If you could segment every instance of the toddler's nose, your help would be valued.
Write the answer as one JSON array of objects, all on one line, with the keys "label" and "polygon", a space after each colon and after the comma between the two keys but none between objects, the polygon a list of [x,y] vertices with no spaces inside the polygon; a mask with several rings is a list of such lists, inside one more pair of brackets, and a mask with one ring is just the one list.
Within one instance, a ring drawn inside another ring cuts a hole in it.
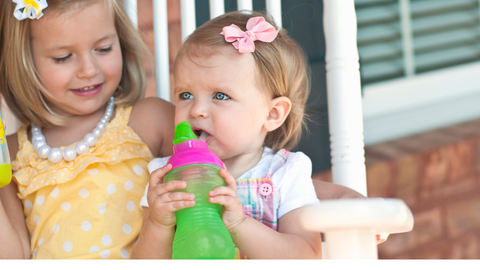
[{"label": "toddler's nose", "polygon": [[208,111],[206,107],[200,102],[194,102],[193,106],[190,111],[190,114],[192,118],[207,118],[208,116]]}]

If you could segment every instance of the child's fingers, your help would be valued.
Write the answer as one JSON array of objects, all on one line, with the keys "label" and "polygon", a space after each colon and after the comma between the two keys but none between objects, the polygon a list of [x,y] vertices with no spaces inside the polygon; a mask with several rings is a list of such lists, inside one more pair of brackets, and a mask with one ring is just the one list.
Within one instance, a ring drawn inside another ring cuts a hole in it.
[{"label": "child's fingers", "polygon": [[388,239],[389,234],[385,234],[387,233],[383,234],[376,235],[377,240],[377,244],[380,244],[384,242]]},{"label": "child's fingers", "polygon": [[227,196],[216,196],[214,197],[210,197],[209,200],[210,203],[216,203],[224,206],[227,211],[232,211],[236,210],[237,207],[241,206],[241,202],[239,201],[237,197]]},{"label": "child's fingers", "polygon": [[235,190],[236,190],[236,182],[232,175],[227,171],[224,169],[220,169],[219,174],[224,178],[227,185]]},{"label": "child's fingers", "polygon": [[174,201],[167,203],[164,202],[160,200],[157,200],[153,202],[153,203],[150,207],[154,209],[154,213],[162,213],[159,215],[164,215],[169,216],[169,214],[173,214],[175,211],[194,206],[195,205],[195,201],[194,200],[182,201]]},{"label": "child's fingers", "polygon": [[187,185],[185,181],[175,180],[169,182],[160,184],[149,189],[155,194],[158,195],[163,195],[161,194],[172,192],[172,191],[184,189]]},{"label": "child's fingers", "polygon": [[167,203],[179,201],[191,201],[195,199],[195,195],[191,193],[181,192],[167,192],[169,193],[165,193],[159,196],[159,200],[164,202]]},{"label": "child's fingers", "polygon": [[168,164],[152,172],[149,181],[149,186],[152,187],[156,186],[158,184],[163,182],[163,177],[171,170],[172,166],[171,164]]},{"label": "child's fingers", "polygon": [[224,186],[219,186],[208,192],[208,195],[213,197],[216,196],[221,196],[219,195],[227,196],[236,197],[236,191],[231,188],[232,187]]}]

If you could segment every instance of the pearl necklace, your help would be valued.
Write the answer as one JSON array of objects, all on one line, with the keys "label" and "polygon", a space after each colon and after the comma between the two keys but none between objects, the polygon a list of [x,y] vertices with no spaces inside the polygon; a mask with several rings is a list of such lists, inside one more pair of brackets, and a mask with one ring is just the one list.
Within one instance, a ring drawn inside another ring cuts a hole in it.
[{"label": "pearl necklace", "polygon": [[48,159],[53,163],[57,163],[64,159],[67,161],[71,161],[75,159],[77,155],[88,153],[90,147],[96,146],[97,139],[101,136],[107,125],[109,120],[111,117],[115,106],[113,96],[109,100],[109,101],[104,115],[96,126],[96,127],[92,132],[85,135],[83,141],[76,143],[75,148],[70,147],[66,147],[63,151],[56,147],[52,148],[46,144],[45,138],[39,126],[32,124],[32,142],[34,149],[42,159]]}]

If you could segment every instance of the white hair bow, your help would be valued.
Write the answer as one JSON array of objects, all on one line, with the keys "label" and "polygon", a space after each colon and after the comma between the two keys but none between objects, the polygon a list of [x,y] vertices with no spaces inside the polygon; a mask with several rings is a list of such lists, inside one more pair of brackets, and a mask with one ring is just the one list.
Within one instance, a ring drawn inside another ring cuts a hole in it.
[{"label": "white hair bow", "polygon": [[48,5],[46,1],[47,0],[12,0],[16,5],[16,7],[14,13],[15,18],[16,18],[21,21],[27,18],[34,19],[38,19],[42,17],[44,15],[42,11],[49,6]]}]

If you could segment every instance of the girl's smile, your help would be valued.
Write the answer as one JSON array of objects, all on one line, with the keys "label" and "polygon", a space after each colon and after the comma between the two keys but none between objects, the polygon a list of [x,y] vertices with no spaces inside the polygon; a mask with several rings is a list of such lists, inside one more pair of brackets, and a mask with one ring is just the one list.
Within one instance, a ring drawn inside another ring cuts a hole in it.
[{"label": "girl's smile", "polygon": [[75,94],[79,96],[90,96],[98,94],[101,90],[103,86],[103,83],[95,85],[76,89],[71,89],[71,91]]}]

